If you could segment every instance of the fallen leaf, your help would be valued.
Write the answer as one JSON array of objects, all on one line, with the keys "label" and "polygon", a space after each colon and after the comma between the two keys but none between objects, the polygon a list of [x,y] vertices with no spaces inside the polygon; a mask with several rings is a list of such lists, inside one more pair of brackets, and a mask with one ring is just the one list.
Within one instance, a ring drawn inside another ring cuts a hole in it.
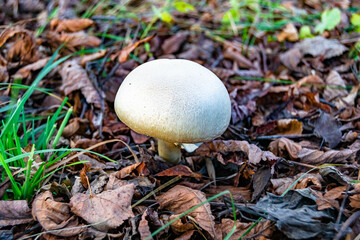
[{"label": "fallen leaf", "polygon": [[77,32],[85,29],[89,27],[94,24],[93,20],[84,18],[81,18],[77,19],[52,19],[50,22],[50,28],[52,31],[61,32],[63,31],[68,32]]},{"label": "fallen leaf", "polygon": [[328,86],[326,86],[325,90],[324,88],[323,97],[326,101],[330,102],[335,99],[339,97],[345,96],[347,95],[347,91],[344,89],[336,89],[336,87],[340,87],[344,88],[346,85],[344,81],[341,77],[339,73],[335,71],[331,71],[325,81]]},{"label": "fallen leaf", "polygon": [[198,154],[202,156],[217,157],[219,161],[225,164],[220,154],[227,154],[230,152],[244,152],[249,160],[249,163],[256,165],[261,161],[268,162],[275,162],[278,158],[270,152],[266,151],[262,151],[260,148],[253,144],[249,144],[248,142],[244,141],[231,140],[227,141],[215,140],[209,143],[203,143],[196,151],[195,149],[195,154]]},{"label": "fallen leaf", "polygon": [[202,177],[203,176],[199,173],[192,172],[190,168],[184,165],[177,165],[173,167],[172,167],[161,172],[156,174],[155,176],[161,177],[166,176],[166,177],[175,176],[181,176],[192,177],[198,180],[200,180]]},{"label": "fallen leaf", "polygon": [[294,184],[291,188],[290,187],[295,181],[295,179],[291,177],[288,177],[284,178],[270,179],[270,181],[272,185],[273,190],[276,194],[280,196],[281,195],[286,191],[289,189],[295,189],[295,185]]},{"label": "fallen leaf", "polygon": [[295,119],[281,119],[276,121],[276,125],[275,134],[281,135],[285,135],[302,134],[303,128],[302,123]]},{"label": "fallen leaf", "polygon": [[163,44],[161,46],[162,51],[163,49],[164,54],[171,54],[177,52],[188,37],[189,34],[185,32],[180,32],[172,36],[165,40]]},{"label": "fallen leaf", "polygon": [[[206,201],[205,194],[200,191],[179,185],[177,185],[169,190],[165,193],[155,198],[160,205],[160,209],[166,209],[173,212],[177,215],[182,213],[199,204]],[[216,236],[214,218],[211,212],[210,205],[209,203],[205,203],[205,204],[197,208],[193,211],[187,215],[195,219],[197,224],[204,230],[214,239],[216,239]]]},{"label": "fallen leaf", "polygon": [[72,60],[68,60],[61,66],[60,74],[62,78],[62,84],[60,89],[67,95],[79,89],[83,95],[86,99],[87,103],[94,104],[99,109],[101,105],[101,96],[93,85],[88,76],[86,70],[81,67],[76,59]]},{"label": "fallen leaf", "polygon": [[244,56],[242,55],[240,51],[238,51],[235,49],[228,47],[227,47],[223,53],[225,59],[230,59],[236,62],[240,67],[248,69],[254,68],[253,63]]},{"label": "fallen leaf", "polygon": [[29,208],[26,200],[14,200],[10,201],[0,201],[0,228],[2,227],[9,226],[13,226],[26,223],[33,221],[31,214],[31,212]]},{"label": "fallen leaf", "polygon": [[149,175],[149,172],[146,166],[145,162],[139,162],[141,163],[136,163],[121,169],[120,171],[116,172],[115,176],[119,179],[123,179],[124,178],[128,175],[132,175],[132,174],[136,176],[145,176]]},{"label": "fallen leaf", "polygon": [[[77,217],[71,214],[69,204],[55,201],[50,191],[46,191],[38,195],[35,199],[32,205],[32,213],[33,217],[37,220],[46,231],[51,231],[53,235],[65,237],[75,236],[81,233],[85,228],[74,228],[79,226]],[[53,230],[58,230],[56,231],[52,231]]]},{"label": "fallen leaf", "polygon": [[81,169],[80,174],[80,181],[82,185],[85,189],[88,189],[89,187],[88,182],[89,182],[88,178],[86,174],[91,168],[91,164],[87,163],[85,163],[83,168]]},{"label": "fallen leaf", "polygon": [[251,201],[252,202],[256,201],[261,195],[265,190],[269,182],[271,175],[271,169],[268,167],[260,167],[255,173],[253,176],[252,181],[252,186],[254,190]]},{"label": "fallen leaf", "polygon": [[131,203],[132,197],[134,193],[134,184],[127,184],[116,189],[112,190],[105,191],[99,194],[90,196],[82,193],[77,193],[70,199],[71,211],[77,215],[81,217],[90,224],[94,224],[93,227],[101,231],[105,232],[111,229],[118,227],[123,224],[124,221],[134,216],[134,215],[131,209]]},{"label": "fallen leaf", "polygon": [[301,71],[301,67],[300,69],[298,66],[301,61],[303,57],[303,55],[298,48],[292,48],[284,53],[280,54],[280,59],[283,65],[284,65],[291,70],[296,71]]},{"label": "fallen leaf", "polygon": [[145,210],[145,211],[142,215],[141,219],[139,223],[138,230],[140,234],[142,240],[147,239],[152,240],[151,234],[152,234],[150,230],[149,224],[146,218],[148,215],[148,210]]},{"label": "fallen leaf", "polygon": [[54,31],[49,31],[46,33],[46,37],[51,40],[51,44],[57,43],[57,45],[66,44],[66,47],[70,48],[87,47],[97,47],[101,44],[101,40],[98,38],[94,36],[90,36],[84,32],[82,31],[71,33],[67,33],[63,32],[59,33]]},{"label": "fallen leaf", "polygon": [[41,59],[33,63],[23,67],[16,72],[12,77],[15,79],[24,79],[29,77],[32,71],[36,71],[41,69],[45,67],[50,58],[48,57]]},{"label": "fallen leaf", "polygon": [[251,194],[251,190],[247,187],[238,187],[223,185],[215,186],[211,185],[210,187],[206,188],[206,196],[209,197],[213,196],[217,194],[227,190],[231,192],[232,195],[235,202],[238,203],[246,202],[250,202],[252,193]]},{"label": "fallen leaf", "polygon": [[131,129],[130,133],[133,139],[135,144],[142,144],[144,143],[150,139],[150,136],[144,135],[136,132],[132,130]]},{"label": "fallen leaf", "polygon": [[62,136],[66,138],[70,137],[76,134],[81,135],[85,133],[86,129],[88,126],[89,122],[87,119],[83,119],[76,117],[71,119],[70,119],[69,123],[66,125],[62,133]]},{"label": "fallen leaf", "polygon": [[341,125],[342,124],[331,115],[324,112],[321,112],[320,116],[314,120],[314,122],[315,130],[314,128],[315,133],[319,135],[325,139],[325,141],[329,143],[329,147],[332,148],[336,147],[340,142],[342,137],[342,134],[340,129]]},{"label": "fallen leaf", "polygon": [[298,48],[303,55],[308,54],[312,55],[313,56],[317,56],[321,55],[325,58],[323,59],[328,59],[334,57],[339,56],[344,53],[347,49],[344,45],[340,44],[338,40],[334,39],[327,39],[321,36],[316,36],[318,37],[311,38],[307,38],[302,41],[299,43],[295,44],[294,48]]},{"label": "fallen leaf", "polygon": [[133,50],[140,45],[140,44],[145,43],[151,40],[155,36],[149,36],[145,38],[129,45],[122,49],[121,50],[120,52],[115,55],[118,56],[118,62],[120,63],[124,63],[127,59],[129,55]]},{"label": "fallen leaf", "polygon": [[285,41],[286,40],[291,41],[295,41],[299,40],[299,37],[298,32],[293,23],[289,22],[285,27],[277,36],[278,41],[281,42]]},{"label": "fallen leaf", "polygon": [[302,177],[298,182],[295,188],[298,189],[302,189],[309,188],[320,191],[322,188],[321,180],[321,176],[318,174],[306,174],[304,177],[303,173],[301,176],[295,177],[295,179],[299,179],[302,175]]},{"label": "fallen leaf", "polygon": [[100,51],[87,55],[86,55],[82,57],[81,58],[79,64],[80,62],[80,65],[84,67],[86,64],[87,63],[101,58],[104,57],[107,52],[106,50],[98,50]]}]

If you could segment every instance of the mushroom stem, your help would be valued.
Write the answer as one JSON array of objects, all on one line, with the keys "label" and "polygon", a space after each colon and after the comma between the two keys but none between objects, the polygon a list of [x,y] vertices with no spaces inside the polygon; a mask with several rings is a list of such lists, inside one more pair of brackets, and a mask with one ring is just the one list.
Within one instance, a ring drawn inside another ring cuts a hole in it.
[{"label": "mushroom stem", "polygon": [[179,163],[181,156],[181,150],[179,146],[177,146],[173,143],[167,142],[160,139],[158,139],[158,149],[159,155],[161,158],[174,165]]}]

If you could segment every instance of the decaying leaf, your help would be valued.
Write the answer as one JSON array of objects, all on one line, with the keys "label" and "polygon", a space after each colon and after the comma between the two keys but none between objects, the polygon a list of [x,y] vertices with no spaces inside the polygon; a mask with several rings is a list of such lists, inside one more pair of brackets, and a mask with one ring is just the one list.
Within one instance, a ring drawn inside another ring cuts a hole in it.
[{"label": "decaying leaf", "polygon": [[303,54],[309,54],[313,56],[317,56],[322,55],[326,59],[332,58],[333,57],[338,56],[345,52],[347,49],[344,45],[340,44],[338,40],[332,39],[327,39],[321,36],[316,36],[318,37],[311,38],[307,38],[300,42],[301,43],[296,43],[294,47],[298,48],[302,53]]},{"label": "decaying leaf", "polygon": [[[325,81],[328,86],[324,89],[323,96],[325,100],[330,102],[336,98],[340,97],[345,96],[347,95],[347,91],[344,88],[346,85],[344,81],[341,77],[339,73],[335,71],[331,71]],[[336,87],[340,87],[341,88],[336,88]]]},{"label": "decaying leaf", "polygon": [[357,154],[360,150],[358,149],[352,150],[350,149],[338,150],[320,151],[315,149],[311,149],[303,147],[299,144],[289,139],[281,138],[273,141],[269,144],[269,148],[271,152],[278,156],[286,158],[289,157],[292,159],[299,159],[301,162],[314,165],[320,165],[326,163],[350,163],[354,162],[357,158]]},{"label": "decaying leaf", "polygon": [[204,143],[194,152],[203,156],[215,157],[216,156],[219,162],[225,164],[221,154],[226,154],[230,152],[241,152],[245,153],[248,158],[250,163],[256,165],[261,161],[270,162],[275,162],[278,158],[272,153],[268,151],[262,151],[260,148],[253,144],[250,144],[246,141],[242,141],[230,140],[228,141],[216,140],[209,143]]},{"label": "decaying leaf", "polygon": [[192,177],[196,179],[201,179],[202,175],[199,173],[194,172],[188,167],[184,165],[177,165],[173,167],[172,167],[161,172],[155,175],[160,177],[163,176],[168,176],[166,177],[173,176],[181,176]]},{"label": "decaying leaf", "polygon": [[315,129],[314,128],[315,133],[316,133],[325,139],[325,141],[329,143],[329,147],[332,148],[336,147],[341,140],[342,134],[340,129],[341,125],[342,124],[338,121],[331,115],[324,112],[321,112],[320,116],[316,119],[315,119],[314,123]]},{"label": "decaying leaf", "polygon": [[88,178],[86,174],[91,168],[91,164],[87,163],[85,163],[83,168],[81,169],[80,174],[80,181],[82,185],[85,189],[88,189],[89,187],[88,182],[89,184],[89,182]]},{"label": "decaying leaf", "polygon": [[245,202],[250,202],[252,193],[250,189],[245,187],[241,187],[225,186],[220,185],[218,186],[212,186],[208,188],[206,188],[206,196],[209,197],[213,196],[219,193],[227,190],[230,191],[233,197],[234,201],[238,203]]},{"label": "decaying leaf", "polygon": [[42,69],[46,65],[50,58],[48,57],[39,60],[33,63],[23,67],[16,72],[13,76],[14,79],[24,79],[28,77],[31,73],[31,71],[36,71]]},{"label": "decaying leaf", "polygon": [[31,214],[31,212],[29,208],[26,200],[14,200],[12,201],[0,201],[0,227],[9,226],[13,226],[26,223],[33,221]]},{"label": "decaying leaf", "polygon": [[115,55],[118,56],[118,61],[121,63],[125,62],[127,59],[129,55],[133,50],[140,45],[140,44],[145,43],[151,40],[154,36],[149,36],[145,38],[129,45],[122,49],[121,50],[120,52]]},{"label": "decaying leaf", "polygon": [[290,22],[285,27],[277,36],[278,41],[282,42],[286,40],[291,41],[296,41],[300,38],[299,37],[297,30],[294,25],[294,24]]},{"label": "decaying leaf", "polygon": [[[37,196],[34,201],[32,205],[32,213],[33,217],[37,220],[46,231],[57,230],[52,232],[52,234],[57,236],[68,237],[77,235],[82,232],[85,228],[73,228],[79,226],[77,217],[71,214],[69,204],[55,201],[50,191],[46,191]],[[65,228],[72,228],[70,229],[63,229]]]},{"label": "decaying leaf", "polygon": [[69,60],[64,63],[60,71],[60,74],[62,78],[62,83],[61,90],[64,91],[65,95],[68,95],[76,90],[80,90],[88,103],[94,104],[96,107],[100,108],[101,104],[101,98],[98,92],[90,80],[87,74],[86,70],[81,67],[77,60]]},{"label": "decaying leaf", "polygon": [[302,123],[295,119],[281,119],[276,121],[276,125],[275,134],[282,135],[286,135],[301,134],[303,130],[303,128]]},{"label": "decaying leaf", "polygon": [[142,216],[140,221],[139,224],[138,230],[140,234],[142,240],[145,239],[147,239],[152,240],[151,233],[150,229],[149,224],[146,218],[148,215],[148,210],[145,210],[145,211]]},{"label": "decaying leaf", "polygon": [[116,189],[112,190],[105,191],[99,194],[90,196],[82,193],[78,193],[73,196],[70,201],[71,211],[85,220],[90,224],[94,224],[93,227],[101,231],[105,232],[111,229],[115,228],[119,226],[126,220],[134,216],[134,215],[131,209],[131,203],[132,197],[134,193],[134,184],[127,184]]},{"label": "decaying leaf", "polygon": [[119,179],[123,179],[124,178],[128,175],[134,174],[136,176],[145,176],[149,174],[149,172],[147,168],[146,167],[145,162],[139,162],[141,163],[136,163],[121,169],[120,171],[116,172],[115,176]]},{"label": "decaying leaf", "polygon": [[50,21],[50,29],[59,32],[65,31],[66,32],[77,32],[85,29],[89,27],[94,23],[91,19],[80,18],[78,19],[54,19]]},{"label": "decaying leaf", "polygon": [[188,36],[188,33],[185,33],[181,32],[177,34],[176,34],[165,40],[161,47],[165,55],[166,54],[171,54],[177,52]]},{"label": "decaying leaf", "polygon": [[63,32],[59,33],[54,31],[48,31],[46,35],[47,37],[59,45],[62,44],[66,44],[66,47],[70,48],[85,47],[83,46],[90,47],[97,47],[101,44],[101,40],[98,38],[94,36],[90,36],[84,32],[82,31],[71,33],[67,33]]},{"label": "decaying leaf", "polygon": [[[179,185],[177,185],[165,193],[155,198],[159,204],[161,209],[166,209],[173,212],[178,215],[184,212],[206,200],[205,194],[200,191]],[[213,239],[217,239],[216,235],[215,228],[214,218],[211,212],[210,206],[209,202],[204,204],[188,214],[188,215],[195,219],[197,224],[210,235]]]}]

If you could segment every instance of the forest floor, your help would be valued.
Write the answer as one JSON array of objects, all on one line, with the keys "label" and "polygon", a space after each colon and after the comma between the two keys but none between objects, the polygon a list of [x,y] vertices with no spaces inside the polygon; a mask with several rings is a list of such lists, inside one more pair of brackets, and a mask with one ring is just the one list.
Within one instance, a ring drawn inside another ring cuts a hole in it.
[{"label": "forest floor", "polygon": [[[257,0],[149,1],[68,1],[6,0],[0,2],[0,162],[0,239],[360,239],[360,99],[359,95],[360,81],[360,4],[355,1],[288,0],[270,1]],[[181,162],[173,167],[158,156],[156,138],[137,133],[119,120],[114,110],[115,95],[124,78],[140,64],[159,58],[177,58],[195,61],[215,73],[225,85],[231,100],[231,123],[221,137],[202,144],[193,153],[182,150]]]}]

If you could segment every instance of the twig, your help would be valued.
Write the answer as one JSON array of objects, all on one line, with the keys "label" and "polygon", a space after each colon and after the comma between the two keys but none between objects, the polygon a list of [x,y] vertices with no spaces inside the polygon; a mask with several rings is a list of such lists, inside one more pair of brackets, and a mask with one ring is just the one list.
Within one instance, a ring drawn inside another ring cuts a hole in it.
[{"label": "twig", "polygon": [[334,240],[338,240],[342,239],[345,234],[347,233],[347,229],[349,228],[351,224],[359,218],[360,218],[360,211],[357,211],[348,218],[343,224],[340,230],[337,235],[332,239]]},{"label": "twig", "polygon": [[348,184],[347,187],[344,198],[343,198],[341,206],[339,212],[335,226],[335,227],[337,230],[340,226],[341,217],[343,212],[345,208],[345,203],[347,199],[348,195],[348,192],[350,189],[351,184]]}]

